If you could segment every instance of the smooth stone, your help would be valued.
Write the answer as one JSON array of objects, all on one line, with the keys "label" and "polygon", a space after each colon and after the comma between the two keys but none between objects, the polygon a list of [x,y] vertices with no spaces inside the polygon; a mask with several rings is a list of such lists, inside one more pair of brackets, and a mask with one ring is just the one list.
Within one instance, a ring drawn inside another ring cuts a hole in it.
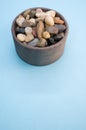
[{"label": "smooth stone", "polygon": [[45,12],[37,12],[36,14],[36,18],[37,16],[38,18],[40,17],[43,18],[41,17],[45,18],[46,14]]},{"label": "smooth stone", "polygon": [[57,41],[61,40],[64,36],[64,35],[63,31],[62,33],[60,33],[55,36],[54,35],[54,40]]},{"label": "smooth stone", "polygon": [[53,37],[51,37],[47,40],[48,42],[48,44],[49,46],[55,44],[56,43]]},{"label": "smooth stone", "polygon": [[36,19],[32,18],[29,20],[30,27],[31,26],[36,26]]},{"label": "smooth stone", "polygon": [[46,16],[45,19],[45,23],[50,26],[53,26],[54,25],[54,21],[52,17],[50,16]]},{"label": "smooth stone", "polygon": [[50,36],[49,32],[45,31],[44,33],[43,31],[43,38],[45,39],[49,39],[50,37]]},{"label": "smooth stone", "polygon": [[59,30],[58,29],[57,27],[53,26],[47,26],[46,28],[46,32],[47,31],[51,34],[57,34]]},{"label": "smooth stone", "polygon": [[33,34],[31,33],[30,33],[26,36],[25,41],[25,42],[29,42],[33,40],[34,38]]},{"label": "smooth stone", "polygon": [[28,33],[32,33],[32,28],[30,27],[26,27],[25,29],[25,33],[28,34]]},{"label": "smooth stone", "polygon": [[65,25],[57,24],[55,24],[54,27],[58,28],[59,32],[60,33],[64,31],[65,31],[66,27]]},{"label": "smooth stone", "polygon": [[44,31],[44,23],[41,21],[39,21],[37,25],[37,35],[39,39],[43,37],[42,36]]},{"label": "smooth stone", "polygon": [[55,17],[56,13],[55,11],[51,10],[49,11],[48,12],[47,10],[46,15],[52,16],[50,17]]},{"label": "smooth stone", "polygon": [[17,38],[20,42],[24,42],[26,38],[26,35],[19,33],[21,34],[17,34]]},{"label": "smooth stone", "polygon": [[36,46],[39,40],[40,39],[36,38],[35,39],[27,44],[28,45],[32,46]]},{"label": "smooth stone", "polygon": [[25,20],[25,18],[21,15],[20,14],[16,20],[17,25],[20,27],[22,27],[22,24]]},{"label": "smooth stone", "polygon": [[29,22],[25,20],[22,24],[22,27],[30,27],[30,23]]},{"label": "smooth stone", "polygon": [[25,32],[25,28],[20,27],[22,28],[18,27],[16,27],[16,34],[20,33],[24,34]]},{"label": "smooth stone", "polygon": [[43,47],[47,46],[47,41],[45,39],[41,38],[37,43],[36,46],[39,47]]},{"label": "smooth stone", "polygon": [[38,8],[37,10],[36,8],[36,13],[42,12],[44,11],[40,8]]},{"label": "smooth stone", "polygon": [[61,17],[55,17],[54,19],[54,23],[59,24],[64,24],[64,21],[59,18]]}]

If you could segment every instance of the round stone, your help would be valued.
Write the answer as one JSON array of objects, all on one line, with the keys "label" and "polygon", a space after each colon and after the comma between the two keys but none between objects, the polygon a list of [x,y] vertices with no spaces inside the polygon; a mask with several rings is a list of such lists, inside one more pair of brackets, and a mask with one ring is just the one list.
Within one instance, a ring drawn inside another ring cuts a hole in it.
[{"label": "round stone", "polygon": [[49,32],[45,31],[44,33],[43,31],[43,38],[45,39],[49,39],[50,37],[50,36]]},{"label": "round stone", "polygon": [[26,36],[25,41],[25,42],[29,42],[33,40],[34,38],[34,36],[30,33]]},{"label": "round stone", "polygon": [[25,33],[28,34],[28,33],[32,33],[32,28],[30,27],[26,27],[25,29]]},{"label": "round stone", "polygon": [[22,27],[22,23],[26,20],[25,19],[21,14],[16,20],[17,25],[20,27]]},{"label": "round stone", "polygon": [[17,34],[17,38],[20,42],[24,42],[26,38],[26,35],[19,33],[21,34]]},{"label": "round stone", "polygon": [[55,11],[51,10],[49,11],[48,12],[47,10],[46,15],[52,16],[50,17],[55,17],[56,13]]},{"label": "round stone", "polygon": [[45,19],[45,23],[50,26],[53,26],[54,25],[54,21],[52,17],[50,16],[46,16]]}]

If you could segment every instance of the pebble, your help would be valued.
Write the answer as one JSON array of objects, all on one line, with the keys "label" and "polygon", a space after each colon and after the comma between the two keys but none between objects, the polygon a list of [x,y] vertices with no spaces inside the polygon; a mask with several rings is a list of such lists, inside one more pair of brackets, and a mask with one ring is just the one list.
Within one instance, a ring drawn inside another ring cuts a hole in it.
[{"label": "pebble", "polygon": [[49,11],[48,12],[47,10],[46,15],[48,15],[54,18],[56,14],[56,12],[52,10]]},{"label": "pebble", "polygon": [[36,38],[37,36],[37,27],[34,27],[32,31],[33,36]]},{"label": "pebble", "polygon": [[46,30],[51,34],[57,34],[59,30],[57,30],[59,29],[54,26],[49,26],[45,28],[47,29]]},{"label": "pebble", "polygon": [[30,19],[30,15],[29,14],[26,16],[26,20],[29,20]]},{"label": "pebble", "polygon": [[26,35],[25,35],[21,33],[19,33],[18,35],[17,33],[17,38],[20,42],[24,42],[26,38]]},{"label": "pebble", "polygon": [[32,33],[32,28],[30,27],[26,27],[25,29],[25,33],[28,34],[28,33]]},{"label": "pebble", "polygon": [[20,27],[22,27],[22,23],[26,20],[25,19],[22,15],[19,15],[19,16],[16,20],[17,25]]},{"label": "pebble", "polygon": [[59,32],[60,33],[64,31],[65,31],[66,27],[65,25],[57,24],[55,24],[54,27],[58,28]]},{"label": "pebble", "polygon": [[26,20],[22,23],[22,27],[29,27],[30,25],[30,24],[28,20]]},{"label": "pebble", "polygon": [[30,26],[36,26],[36,20],[33,18],[32,17],[29,21]]},{"label": "pebble", "polygon": [[41,17],[45,18],[46,14],[45,12],[37,12],[36,14],[36,18],[37,16],[38,18],[40,17],[43,18]]},{"label": "pebble", "polygon": [[47,45],[47,41],[45,39],[41,38],[37,43],[36,46],[39,47],[45,47]]},{"label": "pebble", "polygon": [[54,19],[54,23],[60,24],[64,24],[64,21],[59,18],[61,17],[55,17]]},{"label": "pebble", "polygon": [[49,46],[55,44],[56,43],[53,37],[50,37],[48,40],[48,44]]},{"label": "pebble", "polygon": [[37,39],[36,37],[35,39],[28,43],[28,45],[32,46],[36,46],[39,41],[38,37]]},{"label": "pebble", "polygon": [[26,10],[23,14],[23,15],[26,19],[27,15],[29,15],[31,10]]},{"label": "pebble", "polygon": [[64,37],[64,33],[62,33],[64,32],[60,33],[55,36],[54,37],[55,41],[59,41],[60,40]]},{"label": "pebble", "polygon": [[40,18],[36,18],[36,22],[43,21],[44,23],[45,17],[38,17]]},{"label": "pebble", "polygon": [[46,16],[45,19],[45,23],[50,26],[53,26],[54,25],[54,21],[52,17],[50,16]]},{"label": "pebble", "polygon": [[37,25],[37,35],[39,39],[43,37],[42,36],[44,31],[44,23],[41,21],[39,21]]},{"label": "pebble", "polygon": [[30,33],[26,36],[25,41],[25,42],[29,42],[33,40],[34,39],[34,35],[33,37],[32,33]]},{"label": "pebble", "polygon": [[44,33],[43,31],[43,38],[45,39],[49,39],[50,37],[50,36],[49,32],[45,31]]},{"label": "pebble", "polygon": [[25,32],[25,28],[16,27],[16,34],[20,33],[24,34]]},{"label": "pebble", "polygon": [[42,12],[44,11],[40,8],[38,8],[37,10],[36,8],[36,13]]},{"label": "pebble", "polygon": [[30,13],[30,18],[35,18],[36,12],[35,10],[31,10]]}]

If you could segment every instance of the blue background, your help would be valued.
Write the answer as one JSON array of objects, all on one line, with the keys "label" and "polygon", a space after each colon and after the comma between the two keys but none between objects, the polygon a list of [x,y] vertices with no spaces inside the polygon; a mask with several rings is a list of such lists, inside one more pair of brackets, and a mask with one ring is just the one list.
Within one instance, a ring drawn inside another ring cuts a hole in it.
[{"label": "blue background", "polygon": [[[48,0],[8,0],[2,0],[0,6],[0,130],[86,130],[86,0],[56,0],[52,1]],[[47,66],[39,67],[33,66],[28,64],[24,62],[17,56],[14,45],[11,33],[11,25],[14,18],[21,12],[26,9],[32,7],[36,7],[34,6],[48,7],[56,10],[62,14],[67,20],[69,24],[70,30],[68,38],[66,45],[64,54],[59,60],[52,64]]]}]

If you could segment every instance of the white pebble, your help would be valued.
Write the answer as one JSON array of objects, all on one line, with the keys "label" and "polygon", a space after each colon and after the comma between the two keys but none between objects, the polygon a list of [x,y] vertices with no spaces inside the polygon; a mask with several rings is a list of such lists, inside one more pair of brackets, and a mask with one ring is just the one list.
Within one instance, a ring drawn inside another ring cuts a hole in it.
[{"label": "white pebble", "polygon": [[48,12],[47,10],[46,15],[52,16],[50,17],[55,17],[56,13],[55,11],[51,10],[49,11]]},{"label": "white pebble", "polygon": [[16,20],[17,25],[20,27],[22,27],[22,23],[26,20],[25,19],[21,14]]},{"label": "white pebble", "polygon": [[25,29],[25,33],[28,34],[28,33],[32,33],[32,28],[30,27],[26,27]]},{"label": "white pebble", "polygon": [[29,20],[29,24],[32,26],[35,26],[36,24],[36,19],[32,18]]},{"label": "white pebble", "polygon": [[33,40],[34,39],[34,35],[33,37],[32,33],[30,33],[26,36],[25,41],[25,42],[29,42]]},{"label": "white pebble", "polygon": [[53,26],[54,25],[54,21],[52,17],[50,16],[46,16],[45,19],[45,23],[50,26]]}]

